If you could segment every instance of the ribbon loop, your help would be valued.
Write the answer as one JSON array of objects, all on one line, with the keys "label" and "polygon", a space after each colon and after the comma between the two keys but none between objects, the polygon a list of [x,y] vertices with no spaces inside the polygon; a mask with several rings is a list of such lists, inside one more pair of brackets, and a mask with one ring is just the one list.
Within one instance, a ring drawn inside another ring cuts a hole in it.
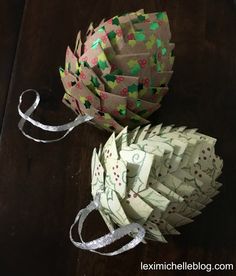
[{"label": "ribbon loop", "polygon": [[[21,119],[18,125],[18,127],[23,134],[24,136],[37,142],[48,143],[59,141],[66,137],[69,133],[70,132],[77,126],[92,119],[94,118],[92,116],[86,115],[82,116],[82,115],[77,116],[74,121],[64,124],[56,126],[48,125],[43,124],[35,120],[30,117],[35,110],[39,104],[40,100],[40,96],[38,92],[36,90],[32,89],[27,89],[20,95],[18,107],[18,112],[21,117]],[[39,128],[46,131],[53,132],[58,132],[67,131],[64,135],[59,138],[51,140],[43,140],[35,138],[27,134],[23,129],[26,122],[26,121]],[[33,92],[36,96],[35,100],[29,109],[27,109],[25,113],[21,111],[21,107],[22,101],[24,94],[29,93],[29,92]]]},{"label": "ribbon loop", "polygon": [[[100,199],[97,195],[94,200],[86,207],[80,210],[75,219],[70,229],[70,239],[73,244],[78,248],[91,251],[101,255],[112,256],[120,254],[133,248],[139,244],[143,239],[145,235],[145,230],[140,224],[136,223],[132,223],[128,225],[119,228],[95,240],[88,242],[84,242],[81,232],[82,232],[83,224],[89,214],[93,211],[99,209],[100,203]],[[95,250],[104,247],[111,244],[116,241],[129,234],[134,232],[134,238],[128,243],[117,250],[112,252],[104,253]],[[78,222],[78,232],[81,242],[75,241],[72,235],[72,231],[74,227]]]}]

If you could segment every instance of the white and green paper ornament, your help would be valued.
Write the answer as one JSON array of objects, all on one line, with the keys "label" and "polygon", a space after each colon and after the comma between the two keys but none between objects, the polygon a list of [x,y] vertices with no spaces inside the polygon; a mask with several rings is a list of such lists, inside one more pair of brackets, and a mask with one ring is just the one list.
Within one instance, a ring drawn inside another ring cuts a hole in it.
[{"label": "white and green paper ornament", "polygon": [[[81,216],[85,219],[91,210],[98,209],[111,233],[109,235],[89,243],[83,243],[75,242],[71,235],[71,239],[76,246],[93,251],[106,245],[127,234],[133,235],[135,245],[139,242],[147,240],[154,240],[160,242],[167,242],[169,235],[179,234],[178,227],[192,222],[213,199],[217,195],[222,184],[217,181],[222,169],[223,162],[215,153],[215,147],[216,139],[202,134],[195,129],[186,129],[186,127],[175,127],[171,126],[163,127],[159,125],[153,127],[149,125],[143,128],[137,128],[130,132],[125,128],[117,136],[113,133],[103,147],[93,151],[91,167],[91,189],[94,200],[92,209],[83,209],[76,218],[75,224],[78,220],[82,231]],[[123,249],[107,254],[116,255],[135,246],[126,245]]]}]

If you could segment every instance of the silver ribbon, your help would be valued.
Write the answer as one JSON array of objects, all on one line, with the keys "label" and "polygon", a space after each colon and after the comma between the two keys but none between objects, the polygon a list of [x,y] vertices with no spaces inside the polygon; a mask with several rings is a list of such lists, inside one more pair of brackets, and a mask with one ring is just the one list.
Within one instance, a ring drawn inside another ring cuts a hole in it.
[{"label": "silver ribbon", "polygon": [[[100,203],[100,198],[98,194],[93,201],[85,208],[80,210],[77,215],[70,229],[70,239],[73,244],[78,248],[86,250],[97,253],[101,255],[112,256],[120,254],[133,248],[143,241],[145,234],[145,230],[140,224],[136,223],[132,223],[128,225],[119,228],[95,240],[87,242],[84,242],[81,232],[82,232],[83,224],[88,215],[93,211],[99,209]],[[134,238],[128,243],[117,250],[112,252],[107,253],[103,253],[95,250],[95,249],[99,249],[104,247],[120,239],[126,235],[130,234],[130,233],[134,234]],[[78,232],[81,242],[78,242],[74,240],[72,235],[72,231],[74,227],[78,222]]]},{"label": "silver ribbon", "polygon": [[[34,140],[35,142],[48,143],[59,141],[66,137],[75,127],[79,125],[92,119],[94,118],[92,116],[86,115],[82,116],[82,115],[77,116],[74,121],[61,125],[56,126],[46,125],[39,122],[35,120],[30,117],[39,104],[40,100],[40,96],[38,92],[36,90],[32,89],[27,89],[29,90],[26,90],[20,95],[18,107],[18,112],[21,117],[21,119],[18,125],[18,127],[23,134],[25,136],[30,139]],[[26,121],[31,123],[33,125],[43,130],[51,132],[58,132],[67,131],[64,135],[59,138],[50,140],[43,140],[35,138],[26,133],[23,129],[26,122]],[[29,109],[26,110],[26,112],[22,112],[21,109],[22,99],[24,95],[25,94],[30,92],[33,92],[36,96],[36,98],[34,102]]]},{"label": "silver ribbon", "polygon": [[[97,195],[94,200],[85,208],[79,211],[70,229],[70,239],[75,246],[81,249],[88,250],[97,253],[101,255],[112,256],[120,254],[124,252],[133,248],[143,241],[145,234],[145,230],[140,224],[136,223],[132,223],[128,225],[119,228],[95,240],[88,242],[84,242],[81,234],[84,222],[88,215],[93,211],[99,209],[100,205],[100,197],[101,196]],[[69,123],[57,126],[46,125],[39,122],[35,120],[30,117],[31,115],[37,107],[40,101],[40,95],[36,90],[32,89],[25,90],[20,96],[18,107],[18,112],[21,117],[21,119],[18,125],[21,132],[28,138],[33,140],[37,142],[48,143],[59,141],[65,137],[78,125],[93,119],[94,118],[88,115],[75,117],[75,120]],[[56,139],[50,140],[43,140],[35,138],[24,132],[23,128],[26,122],[26,121],[39,128],[43,130],[52,132],[56,132],[67,131],[62,137]],[[95,250],[101,248],[102,248],[120,239],[126,235],[130,234],[131,232],[135,237],[128,243],[117,250],[109,253],[103,253]],[[26,112],[22,112],[21,109],[23,95],[30,92],[35,92],[36,98],[34,102],[31,106]],[[73,239],[72,232],[73,228],[77,222],[78,224],[78,232],[81,242],[78,242]]]}]

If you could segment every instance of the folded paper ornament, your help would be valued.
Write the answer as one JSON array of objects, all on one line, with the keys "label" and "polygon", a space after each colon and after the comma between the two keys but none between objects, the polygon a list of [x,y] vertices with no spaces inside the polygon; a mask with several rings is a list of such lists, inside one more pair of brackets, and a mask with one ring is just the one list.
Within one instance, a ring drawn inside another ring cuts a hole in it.
[{"label": "folded paper ornament", "polygon": [[[202,134],[195,129],[186,129],[186,127],[178,127],[157,125],[152,127],[149,125],[143,128],[137,128],[130,132],[125,127],[117,136],[113,133],[103,147],[101,146],[98,152],[94,149],[92,158],[91,171],[91,188],[94,201],[99,194],[99,204],[97,208],[102,216],[111,233],[117,226],[124,227],[133,223],[139,224],[145,231],[144,238],[161,242],[166,242],[166,235],[174,235],[179,234],[177,227],[190,223],[195,217],[199,215],[204,207],[212,201],[213,197],[219,193],[218,189],[222,184],[216,180],[221,173],[223,162],[215,153],[215,147],[216,139]],[[130,234],[135,237],[135,230]]]},{"label": "folded paper ornament", "polygon": [[60,68],[60,74],[66,92],[63,98],[63,102],[68,106],[77,114],[82,115],[86,114],[93,117],[92,122],[99,127],[111,131],[120,132],[125,125],[131,129],[149,122],[147,118],[160,107],[160,103],[163,97],[168,92],[168,83],[173,72],[172,67],[174,62],[174,58],[173,54],[174,44],[170,42],[171,36],[167,14],[165,12],[149,13],[147,14],[142,10],[136,12],[114,17],[106,21],[102,21],[96,29],[90,24],[84,45],[82,45],[81,34],[79,31],[74,52],[68,47],[66,52],[65,69]]},{"label": "folded paper ornament", "polygon": [[[215,147],[216,139],[202,134],[195,129],[189,129],[171,126],[163,127],[159,125],[151,127],[148,123],[147,117],[160,107],[160,102],[168,90],[168,83],[172,74],[174,44],[170,42],[171,35],[167,16],[165,12],[160,12],[147,14],[142,10],[116,17],[103,21],[95,29],[91,23],[88,30],[86,41],[82,46],[80,31],[78,35],[74,52],[67,47],[65,68],[60,70],[61,77],[65,90],[63,101],[68,106],[78,115],[74,121],[58,126],[45,125],[31,118],[32,114],[39,104],[40,97],[37,91],[30,89],[23,92],[19,100],[18,111],[21,117],[18,127],[25,136],[37,142],[47,143],[61,140],[75,127],[89,120],[97,127],[114,132],[102,148],[93,151],[91,167],[91,186],[93,201],[78,213],[70,230],[70,238],[75,246],[101,254],[111,256],[119,254],[134,247],[139,243],[149,239],[161,242],[167,242],[166,236],[179,234],[178,227],[190,223],[214,197],[222,184],[216,180],[221,173],[223,162],[215,153]],[[81,234],[85,218],[94,210],[98,210],[110,231],[107,235],[89,242],[84,242]],[[67,131],[62,137],[52,140],[43,140],[32,137],[22,130],[26,121],[41,129],[52,132]],[[126,235],[130,235],[133,239],[127,244],[115,251],[108,253],[102,253],[96,250],[103,248]],[[34,92],[36,99],[30,108],[24,112],[21,110],[22,96],[29,92]],[[73,229],[77,222],[80,241],[76,241],[73,237]],[[147,126],[140,128],[143,123]]]}]

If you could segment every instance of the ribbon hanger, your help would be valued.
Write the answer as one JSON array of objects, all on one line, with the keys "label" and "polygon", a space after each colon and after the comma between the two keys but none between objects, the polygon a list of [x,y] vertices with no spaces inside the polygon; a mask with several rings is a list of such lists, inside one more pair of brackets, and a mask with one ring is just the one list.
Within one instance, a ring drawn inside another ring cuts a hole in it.
[{"label": "ribbon hanger", "polygon": [[[81,232],[82,232],[83,224],[86,219],[91,212],[99,209],[100,205],[100,196],[101,195],[97,194],[94,200],[85,208],[80,210],[77,215],[70,229],[70,239],[73,244],[78,248],[86,250],[102,255],[108,256],[112,256],[120,254],[133,248],[143,241],[145,234],[145,229],[141,225],[137,223],[133,223],[120,227],[109,233],[95,240],[88,242],[84,242]],[[129,242],[117,250],[111,252],[105,253],[97,251],[96,249],[99,249],[111,244],[125,236],[133,233],[133,239]],[[81,242],[75,241],[72,234],[72,230],[78,222],[78,232]]]},{"label": "ribbon hanger", "polygon": [[[81,249],[88,250],[97,253],[101,255],[112,256],[120,254],[124,252],[133,248],[143,241],[145,234],[145,229],[141,225],[137,223],[133,223],[120,227],[109,233],[95,240],[88,242],[84,242],[81,232],[82,232],[83,224],[88,215],[93,211],[99,209],[100,205],[100,195],[96,195],[95,199],[86,207],[79,211],[70,229],[70,239],[73,244],[77,247]],[[93,117],[86,115],[82,116],[82,115],[77,116],[74,121],[64,124],[56,126],[49,125],[43,124],[31,118],[31,116],[38,106],[40,102],[40,95],[36,90],[32,89],[27,89],[20,95],[18,107],[18,112],[21,117],[18,127],[24,136],[36,142],[46,143],[50,143],[59,141],[66,137],[75,127],[83,123],[93,119]],[[37,138],[31,136],[24,131],[24,126],[27,121],[36,127],[37,127],[43,130],[51,132],[58,132],[67,131],[64,135],[56,139],[48,140],[37,139]],[[103,253],[95,250],[104,247],[111,244],[116,241],[129,234],[132,234],[133,238],[132,240],[117,250],[107,253]],[[27,93],[33,93],[35,94],[36,98],[32,105],[24,113],[21,109],[21,105],[23,101],[23,96]],[[79,242],[74,240],[72,233],[73,228],[78,222],[78,233],[81,241]]]},{"label": "ribbon hanger", "polygon": [[[74,121],[64,124],[56,126],[48,125],[43,124],[31,118],[32,113],[33,113],[38,106],[40,102],[40,96],[38,92],[36,90],[32,89],[28,89],[24,91],[23,91],[21,95],[20,95],[18,107],[18,112],[21,117],[21,119],[19,123],[18,122],[18,127],[23,134],[25,136],[30,139],[35,141],[36,142],[46,143],[50,143],[59,141],[63,139],[77,126],[94,118],[88,115],[78,115],[75,119]],[[59,132],[66,131],[66,133],[62,136],[56,139],[48,140],[37,139],[37,138],[31,136],[24,131],[24,126],[26,122],[28,122],[37,127],[43,130],[51,132]],[[23,96],[27,93],[31,93],[33,92],[36,96],[35,100],[28,110],[27,108],[25,113],[21,109],[21,105],[23,100]]]}]

